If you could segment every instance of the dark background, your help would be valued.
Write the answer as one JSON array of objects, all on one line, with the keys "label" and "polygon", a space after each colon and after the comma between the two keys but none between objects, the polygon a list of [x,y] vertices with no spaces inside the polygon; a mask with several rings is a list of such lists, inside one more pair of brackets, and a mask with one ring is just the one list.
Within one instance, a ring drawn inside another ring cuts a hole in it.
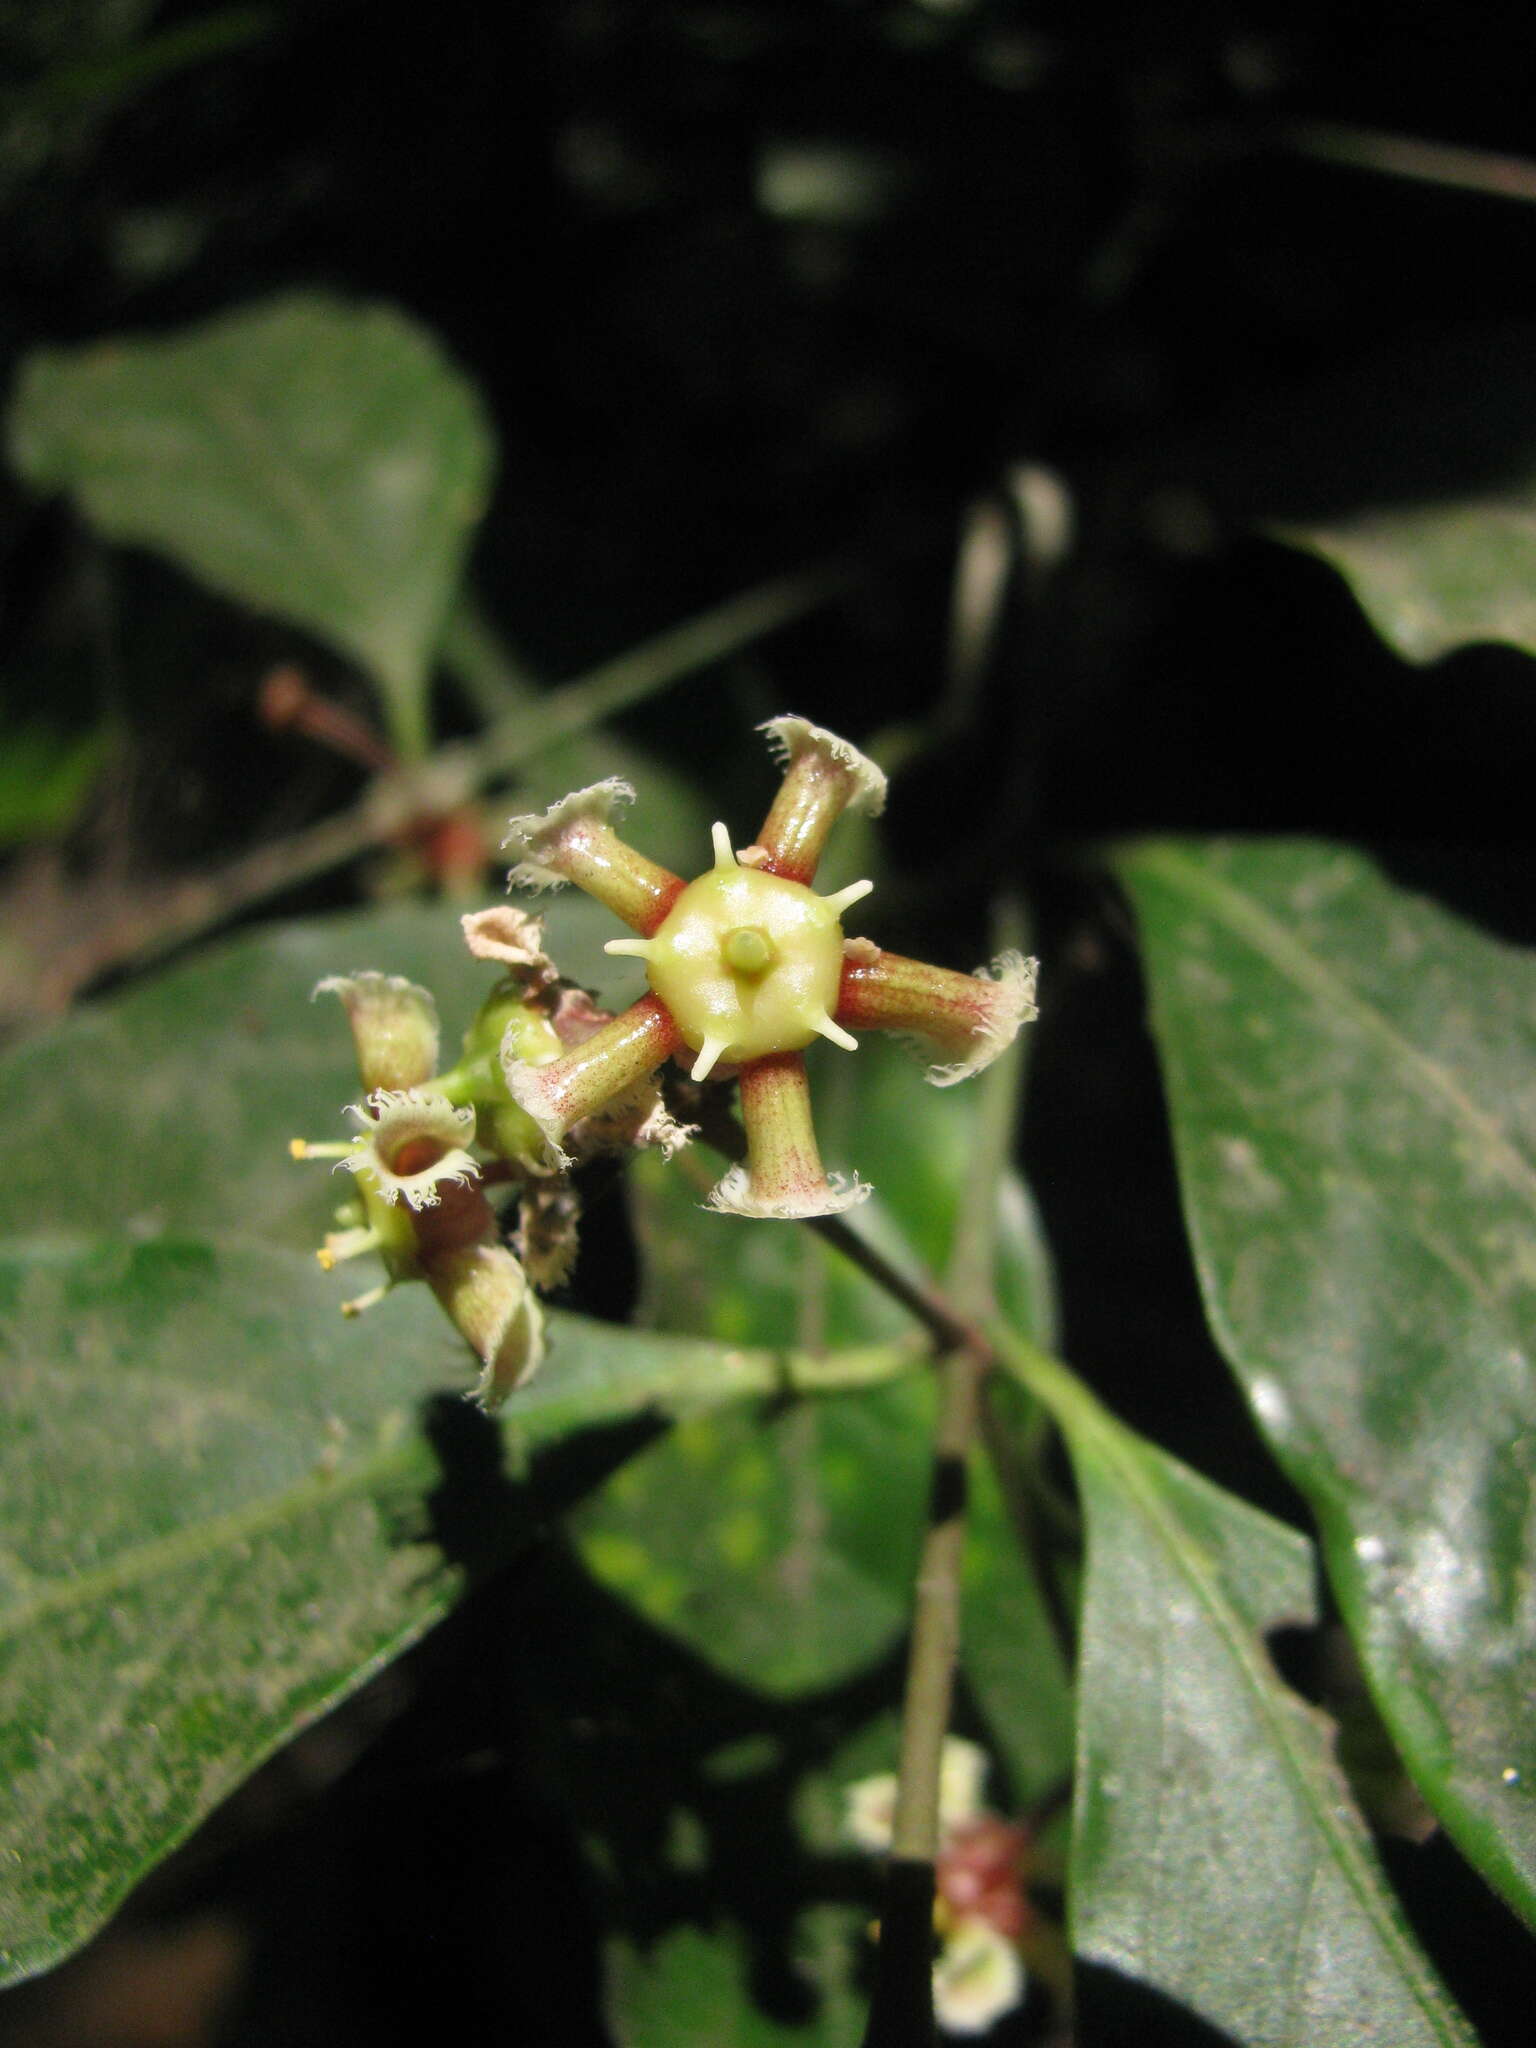
[{"label": "dark background", "polygon": [[[1077,545],[1051,577],[1021,561],[969,728],[905,776],[889,822],[912,939],[937,926],[976,952],[993,882],[1029,889],[1047,969],[1025,1152],[1062,1270],[1066,1350],[1133,1423],[1278,1513],[1294,1513],[1206,1340],[1184,1243],[1127,922],[1090,860],[1095,841],[1142,829],[1323,832],[1372,846],[1398,875],[1509,937],[1534,936],[1529,837],[1536,684],[1524,656],[1483,647],[1416,669],[1386,653],[1329,571],[1263,537],[1266,521],[1443,492],[1521,472],[1536,453],[1536,206],[1326,159],[1315,125],[1536,154],[1536,21],[1527,5],[1189,8],[707,0],[437,6],[400,31],[363,0],[226,10],[134,0],[10,0],[0,11],[0,378],[34,345],[185,321],[303,283],[394,299],[438,332],[486,391],[502,442],[501,481],[474,568],[488,610],[538,671],[559,678],[770,574],[835,557],[857,565],[855,592],[709,682],[687,684],[629,721],[637,737],[729,774],[744,720],[791,706],[856,737],[927,716],[940,690],[957,532],[966,507],[1024,462],[1048,466],[1071,494]],[[22,2044],[344,2042],[597,2040],[592,1886],[529,1758],[592,1723],[576,1774],[609,1791],[686,1766],[665,1747],[682,1710],[728,1728],[745,1707],[574,1579],[554,1540],[488,1582],[432,1644],[276,1763],[151,1888],[112,1947],[0,2002],[0,2039]],[[342,801],[351,772],[261,728],[255,691],[273,660],[298,655],[360,707],[364,690],[287,630],[252,621],[142,558],[110,556],[67,516],[0,479],[0,700],[5,716],[117,722],[108,785],[65,848],[84,875],[104,852],[156,874],[192,871]],[[1526,2038],[1505,2007],[1510,1930],[1474,1880],[1435,1845],[1392,1852],[1423,1933],[1491,2040]],[[1112,2013],[1086,2039],[1197,2039],[1174,2018]],[[347,873],[276,909],[293,912],[357,900]],[[764,2000],[778,2000],[769,1931],[760,1962]]]}]

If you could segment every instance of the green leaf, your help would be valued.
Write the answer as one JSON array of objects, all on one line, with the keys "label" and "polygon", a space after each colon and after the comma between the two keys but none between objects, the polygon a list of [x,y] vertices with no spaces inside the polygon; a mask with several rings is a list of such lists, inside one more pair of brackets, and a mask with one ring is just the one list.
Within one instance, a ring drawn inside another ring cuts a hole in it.
[{"label": "green leaf", "polygon": [[1315,844],[1217,845],[1133,849],[1120,864],[1140,919],[1190,1230],[1211,1323],[1272,1446],[1317,1516],[1330,1572],[1377,1703],[1421,1791],[1463,1850],[1526,1917],[1536,1922],[1536,1523],[1536,1388],[1531,1333],[1536,1324],[1536,961],[1389,884],[1360,856]]},{"label": "green leaf", "polygon": [[[613,1590],[730,1676],[779,1695],[833,1685],[893,1646],[906,1623],[928,1491],[932,1406],[927,1385],[913,1382],[766,1418],[720,1414],[675,1433],[582,1507],[572,1525],[589,1568]],[[705,1212],[699,1202],[719,1167],[693,1152],[670,1164],[640,1160],[630,1182],[645,1262],[647,1320],[734,1343],[849,1345],[901,1338],[912,1326],[881,1289],[814,1234]],[[870,1033],[855,1057],[814,1061],[818,1130],[828,1160],[872,1179],[876,1195],[857,1212],[857,1227],[906,1273],[941,1272],[948,1261],[983,1104],[978,1091],[932,1090],[906,1051]],[[1070,1760],[1070,1687],[1042,1600],[988,1476],[978,1475],[968,1553],[964,1639],[967,1671],[1025,1799],[1065,1776]],[[999,1296],[1033,1328],[1050,1325],[1049,1273],[1025,1191],[1010,1176],[999,1193]]]},{"label": "green leaf", "polygon": [[1071,1873],[1071,1912],[1075,1952],[1161,1990],[1247,2048],[1363,2048],[1472,2043],[1472,2036],[1406,1930],[1332,1750],[1332,1725],[1279,1680],[1262,1640],[1270,1629],[1313,1620],[1311,1547],[1305,1539],[1215,1487],[1115,1422],[1065,1368],[1002,1335],[998,1343],[1026,1385],[1052,1406],[1067,1436],[1087,1520],[1088,1551],[1080,1630],[1078,1756]]},{"label": "green leaf", "polygon": [[711,2048],[845,2048],[861,2030],[868,2000],[849,1983],[849,1959],[857,1954],[867,1916],[846,1907],[816,1906],[801,1914],[794,1927],[792,1967],[813,2003],[811,2015],[803,2024],[779,2023],[760,2010],[751,1993],[746,1948],[739,1934],[678,1927],[645,1950],[617,1941],[609,1949],[608,2017],[619,2048],[678,2048],[678,2043],[709,2043]]},{"label": "green leaf", "polygon": [[1397,653],[1415,662],[1430,662],[1468,642],[1504,642],[1536,654],[1536,491],[1527,486],[1447,501],[1370,510],[1349,519],[1280,527],[1276,536],[1320,557],[1343,576],[1373,626]]},{"label": "green leaf", "polygon": [[225,596],[295,622],[361,664],[383,692],[393,738],[407,754],[424,749],[428,676],[473,532],[485,505],[494,461],[493,437],[477,392],[423,329],[391,308],[307,293],[268,300],[167,338],[115,338],[82,348],[38,351],[24,365],[9,419],[12,456],[23,476],[38,489],[68,491],[107,538],[157,550]]},{"label": "green leaf", "polygon": [[[423,1287],[401,1287],[367,1319],[342,1319],[340,1276],[322,1274],[311,1253],[336,1197],[324,1173],[285,1156],[289,1131],[327,1125],[358,1086],[342,1014],[307,1002],[317,971],[372,964],[436,984],[446,1012],[468,1017],[490,972],[466,957],[451,914],[418,908],[257,933],[78,1017],[0,1061],[10,1170],[0,1200],[0,1837],[0,1982],[44,1967],[92,1932],[128,1889],[264,1756],[419,1634],[458,1592],[458,1576],[428,1542],[427,1498],[441,1477],[420,1425],[425,1403],[471,1384],[472,1363]],[[501,1429],[508,1470],[580,1428],[646,1413],[696,1415],[725,1400],[762,1401],[804,1380],[889,1377],[900,1357],[838,1354],[821,1367],[778,1351],[639,1333],[556,1315],[545,1373],[509,1406]],[[509,1481],[493,1549],[518,1539],[539,1502]]]}]

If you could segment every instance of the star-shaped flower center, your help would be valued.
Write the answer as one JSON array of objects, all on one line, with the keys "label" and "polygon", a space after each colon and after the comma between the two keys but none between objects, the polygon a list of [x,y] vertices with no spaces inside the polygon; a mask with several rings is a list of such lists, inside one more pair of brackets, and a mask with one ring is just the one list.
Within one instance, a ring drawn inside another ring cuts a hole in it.
[{"label": "star-shaped flower center", "polygon": [[686,1053],[693,1080],[705,1081],[722,1063],[738,1070],[749,1163],[728,1173],[711,1196],[711,1206],[739,1214],[793,1218],[829,1213],[861,1200],[869,1189],[825,1175],[815,1140],[803,1052],[818,1035],[853,1051],[852,1027],[887,1028],[927,1041],[942,1058],[928,1077],[942,1086],[986,1065],[1033,1013],[1033,963],[1009,954],[988,975],[965,976],[886,953],[866,939],[844,940],[841,917],[874,886],[865,880],[824,898],[810,888],[829,830],[845,807],[877,813],[885,797],[885,777],[848,743],[798,718],[785,717],[766,726],[784,759],[784,781],[755,844],[736,853],[724,823],[713,826],[713,867],[690,883],[645,858],[616,836],[608,818],[633,792],[618,782],[578,791],[545,814],[513,820],[505,844],[519,855],[511,881],[534,887],[573,882],[605,903],[639,935],[606,948],[644,961],[651,992],[584,1044],[549,1064],[530,1065],[510,1042],[503,1048],[508,1088],[541,1128],[557,1158],[564,1132],[644,1079],[672,1055]]},{"label": "star-shaped flower center", "polygon": [[606,952],[644,959],[651,989],[670,1012],[685,1046],[698,1055],[691,1068],[692,1079],[702,1082],[721,1060],[736,1064],[772,1053],[800,1051],[819,1035],[851,1051],[858,1042],[833,1020],[843,966],[842,912],[869,893],[874,884],[860,881],[829,898],[817,897],[806,884],[763,870],[739,865],[724,824],[714,826],[715,866],[683,889],[652,938],[609,941]]}]

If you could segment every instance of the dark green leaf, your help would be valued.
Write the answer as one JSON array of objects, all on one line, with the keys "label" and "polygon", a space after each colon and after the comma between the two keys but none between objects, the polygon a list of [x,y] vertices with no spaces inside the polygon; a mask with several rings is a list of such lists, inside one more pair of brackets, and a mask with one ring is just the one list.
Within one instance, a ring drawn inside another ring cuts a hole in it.
[{"label": "dark green leaf", "polygon": [[[283,1142],[293,1127],[335,1129],[338,1103],[359,1093],[342,1013],[307,1002],[317,972],[371,964],[426,980],[466,1020],[491,973],[464,955],[453,916],[419,909],[260,933],[78,1017],[0,1062],[10,1169],[0,1209],[0,1837],[0,1981],[58,1960],[261,1758],[419,1633],[457,1592],[457,1576],[427,1539],[437,1466],[419,1426],[427,1401],[470,1385],[473,1364],[423,1287],[401,1287],[367,1318],[341,1318],[342,1276],[322,1274],[311,1253],[335,1197],[323,1170],[291,1162]],[[651,1412],[696,1416],[722,1400],[764,1400],[801,1375],[785,1354],[554,1318],[546,1371],[504,1412],[504,1461],[516,1473],[538,1448],[587,1425]],[[900,1362],[889,1354],[843,1364],[876,1381]],[[520,1534],[512,1491],[503,1544]]]},{"label": "dark green leaf", "polygon": [[[588,1565],[613,1589],[731,1675],[776,1693],[813,1689],[842,1679],[894,1643],[908,1615],[930,1467],[931,1404],[926,1386],[914,1383],[760,1418],[724,1414],[691,1426],[645,1456],[581,1509],[574,1525]],[[670,1165],[641,1161],[630,1179],[645,1260],[647,1320],[736,1342],[848,1345],[899,1336],[911,1326],[880,1289],[816,1236],[794,1228],[754,1227],[699,1207],[713,1172],[697,1151]],[[949,1258],[962,1188],[974,1155],[979,1092],[930,1089],[906,1052],[870,1033],[857,1055],[813,1061],[819,1135],[830,1163],[870,1178],[877,1192],[853,1220],[904,1272],[941,1271]],[[1070,1755],[1069,1684],[1037,1590],[989,1481],[979,1477],[965,1614],[966,1663],[1025,1799],[1064,1776]],[[999,1292],[1034,1328],[1049,1323],[1048,1274],[1026,1195],[1010,1177],[999,1194]]]},{"label": "dark green leaf", "polygon": [[1139,910],[1190,1227],[1211,1322],[1277,1455],[1316,1509],[1331,1574],[1376,1699],[1422,1792],[1463,1849],[1524,1915],[1536,1921],[1536,1532],[1536,1383],[1530,1343],[1536,1312],[1536,961],[1392,886],[1356,854],[1305,844],[1152,846],[1127,854],[1121,868]]},{"label": "dark green leaf", "polygon": [[1396,652],[1413,661],[1429,662],[1468,642],[1502,641],[1536,654],[1536,494],[1528,486],[1479,496],[1367,511],[1346,520],[1282,528],[1279,536],[1315,554],[1342,574],[1374,627]]},{"label": "dark green leaf", "polygon": [[297,294],[254,305],[169,338],[116,338],[81,349],[39,351],[24,366],[9,422],[13,460],[34,487],[71,492],[88,518],[112,540],[154,548],[223,594],[301,625],[361,664],[385,694],[393,735],[406,752],[420,751],[426,732],[425,699],[431,663],[490,484],[494,453],[490,429],[475,390],[422,329],[389,306],[351,304],[319,294]]},{"label": "dark green leaf", "polygon": [[868,2000],[849,1983],[851,1959],[856,1955],[868,1917],[846,1907],[818,1906],[803,1912],[794,1927],[792,1967],[813,2009],[804,2024],[781,2023],[765,2015],[752,1995],[745,1945],[735,1931],[702,1931],[688,1926],[675,1929],[644,1951],[617,1942],[610,1949],[609,2020],[620,2048],[678,2048],[678,2044],[708,2042],[711,2048],[845,2048],[859,2036]]},{"label": "dark green leaf", "polygon": [[1313,1619],[1311,1546],[1303,1537],[1234,1499],[1117,1424],[1062,1366],[1001,1340],[1028,1386],[1052,1405],[1067,1436],[1087,1519],[1089,1552],[1080,1627],[1077,1778],[1071,1872],[1071,1913],[1076,1953],[1158,1988],[1247,2048],[1363,2048],[1469,2044],[1472,2037],[1404,1926],[1332,1750],[1332,1726],[1279,1680],[1263,1642],[1268,1630]]}]

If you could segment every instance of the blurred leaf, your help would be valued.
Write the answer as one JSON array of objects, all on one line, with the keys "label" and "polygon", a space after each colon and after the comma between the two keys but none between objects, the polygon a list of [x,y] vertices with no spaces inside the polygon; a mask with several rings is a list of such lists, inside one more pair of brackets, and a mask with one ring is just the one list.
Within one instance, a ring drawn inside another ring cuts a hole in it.
[{"label": "blurred leaf", "polygon": [[1321,557],[1343,576],[1374,627],[1397,653],[1416,662],[1430,662],[1469,642],[1502,641],[1536,654],[1536,487],[1528,486],[1479,496],[1372,510],[1347,519],[1279,528],[1278,537]]},{"label": "blurred leaf", "polygon": [[[419,1424],[425,1403],[470,1384],[472,1364],[423,1288],[399,1288],[370,1318],[343,1320],[338,1276],[322,1274],[310,1252],[335,1197],[324,1175],[288,1160],[284,1140],[358,1092],[344,1018],[307,1002],[318,969],[373,964],[431,982],[466,1015],[489,972],[464,956],[452,916],[419,908],[257,933],[76,1019],[0,1061],[0,1092],[12,1113],[0,1222],[0,1836],[0,1980],[44,1968],[92,1931],[130,1887],[270,1750],[355,1686],[431,1622],[458,1591],[458,1576],[430,1544],[426,1500],[441,1478]],[[723,1399],[761,1400],[785,1385],[785,1355],[553,1317],[547,1370],[505,1413],[501,1460],[520,1473],[530,1452],[596,1422],[700,1411]],[[519,1536],[525,1497],[497,1473],[490,1549]],[[875,1379],[899,1361],[863,1361]]]},{"label": "blurred leaf", "polygon": [[38,351],[24,364],[10,416],[11,454],[24,477],[38,489],[68,491],[107,538],[155,549],[226,596],[300,624],[362,665],[383,691],[392,736],[405,753],[422,752],[427,735],[426,694],[433,658],[490,485],[494,451],[490,427],[474,388],[423,329],[391,307],[352,304],[320,294],[295,294],[249,307],[169,338],[115,338],[80,349]]},{"label": "blurred leaf", "polygon": [[778,2022],[761,2011],[750,1989],[748,1958],[736,1932],[678,1927],[644,1950],[617,1942],[609,1950],[608,2018],[619,2048],[678,2048],[678,2044],[708,2042],[711,2048],[844,2048],[859,2036],[868,2000],[849,1983],[850,1963],[859,1951],[867,1916],[847,1907],[811,1907],[795,1922],[793,1962],[812,2010],[801,2024]]},{"label": "blurred leaf", "polygon": [[1315,1508],[1332,1579],[1378,1705],[1424,1795],[1468,1856],[1528,1919],[1536,1920],[1536,1523],[1536,1385],[1530,1339],[1536,1320],[1536,961],[1390,885],[1360,856],[1313,843],[1132,849],[1120,864],[1139,913],[1191,1234],[1212,1326],[1284,1468]]},{"label": "blurred leaf", "polygon": [[38,724],[8,728],[0,738],[0,849],[59,834],[71,824],[105,756],[108,738],[104,727],[81,734],[69,734]]},{"label": "blurred leaf", "polygon": [[577,1510],[571,1526],[586,1565],[607,1587],[738,1681],[782,1697],[822,1689],[844,1680],[891,1647],[906,1623],[925,1497],[931,1406],[925,1381],[914,1378],[864,1394],[796,1404],[779,1412],[691,1417]]},{"label": "blurred leaf", "polygon": [[1405,1928],[1332,1751],[1332,1725],[1279,1680],[1262,1640],[1270,1629],[1314,1620],[1311,1547],[1305,1538],[1226,1494],[1115,1422],[1066,1368],[1000,1340],[1027,1385],[1052,1405],[1067,1436],[1088,1525],[1087,1569],[1080,1625],[1078,1750],[1070,1906],[1076,1953],[1164,1991],[1246,2048],[1365,2048],[1471,2043],[1472,2036]]}]

